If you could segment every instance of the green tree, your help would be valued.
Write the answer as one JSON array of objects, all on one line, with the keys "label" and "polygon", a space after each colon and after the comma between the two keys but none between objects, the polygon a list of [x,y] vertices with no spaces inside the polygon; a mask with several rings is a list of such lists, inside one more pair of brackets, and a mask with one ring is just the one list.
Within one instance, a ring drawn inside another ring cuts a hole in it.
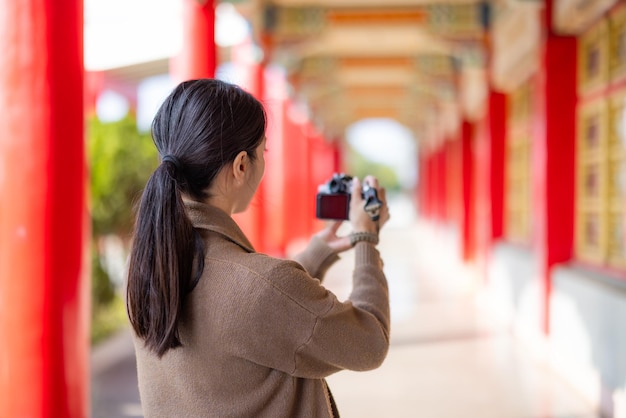
[{"label": "green tree", "polygon": [[91,119],[89,126],[89,143],[88,147],[91,166],[91,206],[93,234],[97,236],[112,234],[123,236],[128,236],[132,230],[134,218],[133,213],[133,204],[139,199],[142,188],[158,163],[157,152],[149,133],[139,134],[134,117],[128,116],[115,123],[103,123],[96,118]]}]

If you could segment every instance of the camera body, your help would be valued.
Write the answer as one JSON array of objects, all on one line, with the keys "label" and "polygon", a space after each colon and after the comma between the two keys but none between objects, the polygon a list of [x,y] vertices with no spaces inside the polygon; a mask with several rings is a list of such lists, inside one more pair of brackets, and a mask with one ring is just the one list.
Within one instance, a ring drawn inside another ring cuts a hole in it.
[{"label": "camera body", "polygon": [[[349,219],[350,204],[352,185],[352,177],[344,174],[335,173],[329,181],[318,188],[318,192],[316,198],[316,217],[320,219],[324,219],[345,220]],[[374,220],[378,220],[380,209],[383,203],[379,200],[376,189],[364,184],[362,188],[361,194],[365,202],[364,209],[370,216]]]}]

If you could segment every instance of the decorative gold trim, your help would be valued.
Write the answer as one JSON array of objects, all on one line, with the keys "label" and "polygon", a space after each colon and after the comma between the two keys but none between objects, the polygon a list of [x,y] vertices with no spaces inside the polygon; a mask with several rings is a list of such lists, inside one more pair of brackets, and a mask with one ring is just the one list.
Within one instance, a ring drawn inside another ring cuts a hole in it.
[{"label": "decorative gold trim", "polygon": [[578,55],[578,90],[580,94],[587,94],[592,91],[600,90],[604,88],[608,85],[609,77],[609,28],[607,19],[603,19],[596,24],[589,30],[579,38]]},{"label": "decorative gold trim", "polygon": [[626,146],[626,88],[612,95],[609,99],[608,156],[606,163],[608,176],[607,220],[609,227],[609,231],[607,247],[608,262],[610,266],[622,269],[626,267],[626,246],[624,230],[626,226],[626,183]]},{"label": "decorative gold trim", "polygon": [[504,230],[506,238],[512,242],[527,243],[531,240],[531,195],[530,191],[531,179],[531,151],[532,141],[531,128],[532,104],[531,83],[527,81],[507,96],[507,111],[508,119],[505,146],[505,175],[506,189],[504,215]]},{"label": "decorative gold trim", "polygon": [[610,34],[609,63],[612,82],[616,82],[626,77],[626,7],[621,7],[609,16],[609,22]]},{"label": "decorative gold trim", "polygon": [[[579,259],[602,264],[606,262],[608,242],[608,166],[607,162],[609,143],[608,120],[608,104],[606,99],[598,99],[578,107],[577,115],[577,144],[576,185],[575,253]],[[587,232],[589,219],[594,217],[598,220],[597,229],[597,243],[589,242]],[[595,170],[595,189],[597,193],[589,196],[590,191],[587,186],[589,170]],[[590,147],[588,135],[591,131],[596,136],[595,144]]]}]

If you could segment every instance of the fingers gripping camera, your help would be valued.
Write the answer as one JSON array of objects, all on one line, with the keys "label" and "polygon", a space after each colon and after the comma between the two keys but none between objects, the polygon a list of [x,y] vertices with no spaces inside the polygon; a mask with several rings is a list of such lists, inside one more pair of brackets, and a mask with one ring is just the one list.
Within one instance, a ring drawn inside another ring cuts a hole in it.
[{"label": "fingers gripping camera", "polygon": [[[327,183],[320,186],[316,198],[316,217],[320,219],[328,219],[345,220],[349,219],[349,214],[352,183],[352,177],[344,174],[339,174],[335,173]],[[365,202],[364,209],[374,222],[379,219],[382,203],[378,197],[376,189],[364,183],[361,194]]]}]

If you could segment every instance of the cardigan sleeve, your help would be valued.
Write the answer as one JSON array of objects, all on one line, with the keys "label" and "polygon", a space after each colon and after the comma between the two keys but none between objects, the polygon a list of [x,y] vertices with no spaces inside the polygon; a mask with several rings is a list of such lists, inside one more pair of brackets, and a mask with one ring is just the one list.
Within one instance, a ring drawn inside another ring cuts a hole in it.
[{"label": "cardigan sleeve", "polygon": [[325,377],[341,369],[360,371],[370,370],[379,367],[385,358],[389,347],[390,323],[389,296],[387,282],[382,269],[382,261],[374,245],[364,242],[358,242],[355,247],[355,269],[353,275],[353,290],[347,301],[341,302],[335,298],[328,311],[318,316],[309,339],[297,349],[295,368],[291,374],[299,377],[316,378]]},{"label": "cardigan sleeve", "polygon": [[265,268],[243,269],[239,266],[227,275],[239,278],[237,286],[228,288],[231,293],[230,302],[221,306],[223,310],[220,314],[226,323],[221,329],[220,342],[222,348],[235,356],[265,367],[281,371],[295,377],[320,379],[343,369],[359,371],[370,370],[380,366],[389,349],[389,297],[387,284],[379,254],[374,245],[366,242],[358,242],[355,246],[355,267],[353,273],[353,289],[347,300],[341,301],[298,263],[288,260],[270,259],[264,256],[254,256]]},{"label": "cardigan sleeve", "polygon": [[329,247],[320,237],[313,236],[305,250],[301,253],[295,256],[294,260],[303,266],[306,271],[313,277],[318,278],[321,282],[325,274],[331,265],[338,261],[339,257],[334,250]]},{"label": "cardigan sleeve", "polygon": [[[262,365],[279,370],[296,377],[311,378],[322,378],[343,369],[359,371],[370,370],[379,366],[386,356],[389,345],[389,297],[387,284],[379,254],[374,245],[360,241],[355,247],[355,267],[353,275],[353,290],[347,301],[341,301],[317,280],[313,278],[298,264],[288,261],[277,263],[271,271],[267,271],[265,290],[255,298],[254,306],[249,306],[251,314],[240,337],[246,339],[246,344],[239,344],[236,349],[240,356]],[[250,341],[257,341],[258,335],[258,344],[251,345]]]}]

